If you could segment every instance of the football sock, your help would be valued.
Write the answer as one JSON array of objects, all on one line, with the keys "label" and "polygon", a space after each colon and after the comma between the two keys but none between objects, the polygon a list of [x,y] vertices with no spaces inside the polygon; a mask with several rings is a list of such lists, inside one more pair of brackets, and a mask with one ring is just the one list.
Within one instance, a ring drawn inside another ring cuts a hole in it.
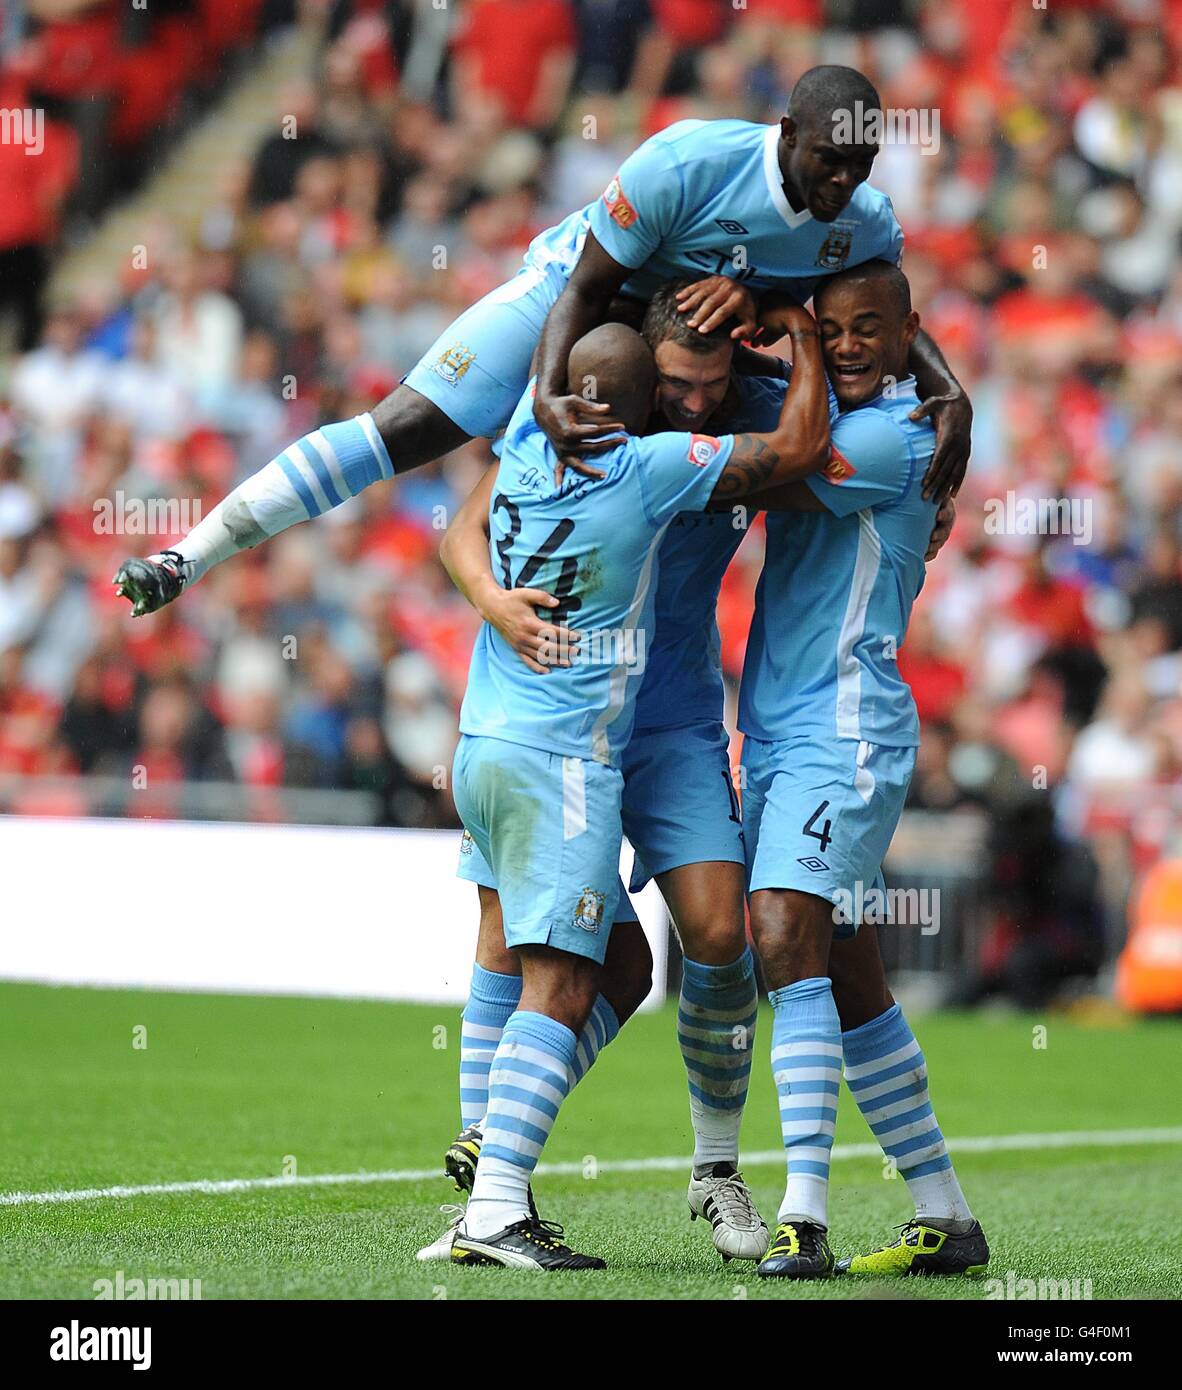
[{"label": "football sock", "polygon": [[678,1039],[687,1074],[691,1120],[695,1142],[693,1161],[696,1174],[721,1161],[737,1165],[740,1127],[748,1091],[758,1002],[753,956],[748,946],[739,958],[726,965],[710,965],[684,959],[678,1014]]},{"label": "football sock", "polygon": [[929,1217],[955,1232],[958,1223],[971,1223],[973,1218],[956,1176],[928,1095],[926,1063],[919,1045],[897,1003],[880,1016],[842,1035],[846,1082],[862,1114],[887,1155],[893,1159],[897,1170],[905,1178],[920,1218]]},{"label": "football sock", "polygon": [[484,1127],[484,1136],[472,1194],[462,1224],[466,1234],[476,1238],[491,1236],[529,1215],[528,1184],[568,1089],[578,1041],[574,1033],[564,1025],[540,1013],[518,1010],[507,1021],[492,1064],[489,1080],[489,1104]]},{"label": "football sock", "polygon": [[394,476],[394,468],[371,415],[366,413],[344,422],[326,425],[301,438],[227,495],[170,553],[181,555],[186,585],[196,583],[210,568],[242,550],[251,547],[297,523],[322,515],[373,483]]},{"label": "football sock", "polygon": [[829,977],[813,977],[770,992],[768,997],[774,1009],[772,1067],[779,1103],[783,1139],[787,1154],[787,1185],[778,1216],[779,1221],[806,1220],[827,1227],[828,1180],[840,1084],[842,1053],[840,1024]]},{"label": "football sock", "polygon": [[522,976],[490,971],[474,964],[469,999],[462,1016],[460,1044],[460,1098],[461,1128],[465,1129],[481,1121],[487,1109],[489,1071],[506,1022],[515,1010],[522,991]]},{"label": "football sock", "polygon": [[614,1009],[603,995],[598,994],[587,1021],[577,1041],[575,1057],[571,1067],[570,1089],[577,1085],[592,1065],[602,1049],[616,1037],[621,1027]]}]

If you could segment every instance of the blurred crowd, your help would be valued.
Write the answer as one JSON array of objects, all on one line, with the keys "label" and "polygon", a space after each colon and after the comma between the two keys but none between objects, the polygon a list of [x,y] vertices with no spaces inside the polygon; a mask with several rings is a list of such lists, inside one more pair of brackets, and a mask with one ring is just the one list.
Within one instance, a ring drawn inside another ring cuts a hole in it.
[{"label": "blurred crowd", "polygon": [[[26,192],[0,208],[0,504],[0,810],[38,808],[5,774],[113,774],[371,790],[385,823],[454,824],[445,781],[475,621],[437,562],[439,532],[490,456],[481,441],[220,568],[177,605],[134,625],[108,583],[121,556],[160,549],[236,483],[306,430],[374,406],[458,312],[511,275],[535,232],[596,196],[640,139],[684,116],[776,120],[797,74],[818,61],[849,62],[873,77],[887,106],[938,112],[938,142],[887,144],[871,179],[895,201],[916,306],[975,402],[974,453],[954,538],[930,570],[901,659],[925,726],[912,804],[935,812],[984,807],[993,826],[990,875],[1001,906],[970,993],[993,989],[1034,924],[1052,958],[1089,973],[1111,949],[1132,877],[1166,849],[1179,821],[1182,719],[1182,0],[1060,0],[1046,9],[987,0],[481,0],[319,0],[227,6],[210,0],[158,0],[133,32],[123,4],[24,0],[0,24],[0,108],[37,100],[50,112],[44,158],[0,143],[0,178]],[[143,229],[148,255],[63,298],[42,286],[78,218],[99,219],[113,191],[128,193],[145,152],[215,98],[226,55],[272,42],[295,22],[321,26],[316,72],[274,92],[274,126],[248,161],[223,166],[192,237],[161,207]],[[728,574],[720,611],[728,676],[737,681],[762,543],[757,530]],[[133,529],[147,498],[177,503],[151,536]],[[1068,499],[1055,524],[1024,525],[1041,499]]]}]

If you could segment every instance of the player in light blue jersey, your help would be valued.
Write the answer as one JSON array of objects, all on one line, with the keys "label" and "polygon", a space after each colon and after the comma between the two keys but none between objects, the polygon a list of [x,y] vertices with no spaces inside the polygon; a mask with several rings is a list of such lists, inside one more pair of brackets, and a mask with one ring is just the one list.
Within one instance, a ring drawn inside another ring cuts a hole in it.
[{"label": "player in light blue jersey", "polygon": [[[523,980],[520,1006],[505,1026],[489,1076],[488,1109],[471,1202],[452,1243],[452,1259],[549,1268],[587,1267],[587,1260],[543,1237],[529,1206],[528,1179],[572,1076],[579,1031],[594,1006],[617,895],[616,867],[622,839],[620,758],[630,733],[637,686],[643,677],[660,540],[674,516],[717,499],[744,496],[772,477],[805,476],[828,458],[828,415],[815,333],[807,312],[786,312],[800,357],[774,433],[721,437],[690,433],[632,437],[604,457],[603,477],[554,483],[555,453],[534,422],[528,396],[510,423],[489,514],[493,571],[506,590],[535,582],[559,600],[558,620],[578,619],[578,652],[541,678],[524,667],[510,644],[486,626],[476,641],[456,760],[455,793],[466,827],[493,874],[501,902],[505,943],[520,956]],[[571,379],[593,376],[630,433],[637,433],[651,409],[654,369],[650,352],[632,331],[618,326],[593,331],[571,357]]]},{"label": "player in light blue jersey", "polygon": [[[647,299],[662,280],[691,273],[720,272],[755,290],[793,291],[803,304],[825,276],[873,258],[899,263],[903,240],[888,199],[866,183],[879,147],[845,138],[850,112],[881,108],[876,89],[861,73],[843,66],[820,66],[805,73],[794,88],[787,113],[776,128],[735,121],[681,122],[653,137],[626,161],[597,204],[546,234],[531,249],[538,274],[562,267],[567,282],[547,316],[538,347],[536,415],[560,455],[574,458],[596,432],[596,409],[566,387],[566,361],[571,343],[606,314],[616,293]],[[937,424],[938,444],[924,481],[925,493],[940,497],[957,490],[967,464],[971,408],[931,338],[919,332],[910,347],[908,365]],[[722,308],[705,316],[703,327],[721,321]],[[709,297],[702,291],[685,296],[696,307]]]},{"label": "player in light blue jersey", "polygon": [[[731,777],[715,608],[724,570],[747,533],[747,512],[683,511],[673,518],[660,546],[654,604],[632,735],[623,756],[623,827],[637,857],[633,888],[655,875],[676,922],[685,959],[679,1008],[679,1040],[687,1073],[694,1144],[688,1199],[692,1214],[708,1217],[714,1245],[725,1258],[761,1258],[768,1234],[739,1171],[739,1133],[749,1078],[757,1000],[753,961],[744,931],[744,855],[737,795]],[[733,344],[725,327],[703,336],[677,311],[677,292],[687,282],[672,282],[653,296],[642,327],[657,369],[657,404],[645,433],[672,429],[708,434],[775,430],[787,388],[783,378],[745,376],[732,371]],[[461,1132],[448,1150],[444,1164],[459,1190],[470,1191],[482,1140],[489,1052],[520,982],[517,962],[504,943],[496,878],[468,835],[461,846],[459,876],[478,885],[481,915],[470,1013],[476,1026],[461,1061]],[[489,508],[496,485],[495,469],[481,481],[450,526],[440,554],[457,584],[530,669],[542,676],[545,646],[557,653],[571,636],[537,617],[561,602],[542,588],[504,589],[489,560]],[[649,991],[652,957],[622,888],[605,963],[603,994],[613,1010],[579,1040],[584,1071]],[[450,1232],[420,1253],[421,1259],[444,1258],[450,1253]],[[736,1029],[747,1046],[735,1049]]]},{"label": "player in light blue jersey", "polygon": [[[114,580],[137,616],[159,609],[229,556],[344,502],[363,488],[446,454],[473,436],[492,436],[506,425],[525,387],[535,347],[539,350],[536,417],[563,459],[576,470],[594,469],[588,458],[614,446],[604,429],[603,404],[567,392],[566,363],[575,339],[631,302],[637,323],[656,285],[671,276],[706,275],[680,302],[694,325],[708,331],[737,312],[736,337],[748,337],[756,328],[755,290],[794,288],[803,301],[821,278],[869,258],[899,259],[903,238],[887,198],[866,184],[878,145],[844,142],[845,117],[860,101],[866,111],[880,107],[874,87],[854,69],[826,65],[803,74],[793,91],[788,113],[776,127],[733,121],[681,122],[649,140],[628,159],[601,199],[534,240],[519,274],[474,305],[449,327],[397,389],[370,413],[311,432],[241,484],[169,552],[124,562]],[[971,407],[933,342],[921,334],[912,346],[910,366],[938,432],[938,446],[926,480],[928,490],[941,497],[960,486],[968,456]]]},{"label": "player in light blue jersey", "polygon": [[895,1246],[842,1263],[854,1273],[961,1273],[985,1266],[989,1248],[963,1197],[929,1100],[922,1052],[888,990],[873,930],[856,935],[863,904],[881,885],[880,866],[898,822],[914,766],[919,729],[913,698],[895,663],[921,583],[935,508],[922,494],[922,480],[935,444],[931,424],[913,420],[915,381],[906,375],[907,350],[919,326],[905,276],[891,264],[876,261],[825,282],[815,300],[828,372],[841,410],[831,430],[832,462],[821,472],[756,499],[769,510],[767,551],[744,669],[739,720],[743,733],[744,809],[752,930],[775,1012],[772,1058],[789,1171],[776,1234],[758,1273],[766,1277],[822,1278],[835,1270],[827,1239],[828,1174],[843,1057],[847,1082],[876,1137],[907,1180],[918,1213]]}]

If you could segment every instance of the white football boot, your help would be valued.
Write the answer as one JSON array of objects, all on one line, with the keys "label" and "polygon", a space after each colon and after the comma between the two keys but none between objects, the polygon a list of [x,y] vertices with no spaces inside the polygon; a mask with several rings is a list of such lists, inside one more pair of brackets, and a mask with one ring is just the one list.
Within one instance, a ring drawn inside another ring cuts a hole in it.
[{"label": "white football boot", "polygon": [[433,1242],[417,1252],[416,1259],[421,1262],[442,1261],[450,1261],[453,1241],[464,1215],[465,1207],[454,1204],[443,1204],[438,1211],[448,1217],[448,1223],[442,1234]]},{"label": "white football boot", "polygon": [[691,1175],[687,1196],[692,1220],[700,1215],[711,1222],[713,1243],[725,1263],[731,1259],[762,1260],[769,1243],[768,1227],[760,1217],[748,1188],[734,1165],[729,1163],[715,1163],[707,1175],[700,1177]]}]

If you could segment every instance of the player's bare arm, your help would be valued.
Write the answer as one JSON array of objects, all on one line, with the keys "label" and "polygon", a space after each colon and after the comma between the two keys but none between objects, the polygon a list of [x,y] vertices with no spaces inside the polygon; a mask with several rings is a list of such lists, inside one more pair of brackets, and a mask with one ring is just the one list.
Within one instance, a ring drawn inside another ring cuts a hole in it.
[{"label": "player's bare arm", "polygon": [[[593,471],[586,466],[578,467],[581,459],[605,452],[622,442],[607,405],[571,389],[567,368],[571,347],[586,333],[609,319],[612,301],[632,272],[606,251],[589,231],[581,255],[564,289],[545,320],[535,359],[538,386],[534,415],[558,454],[560,466],[576,467],[585,474]],[[688,300],[679,305],[691,315],[691,323],[706,333],[732,315],[739,318],[738,337],[756,331],[755,302],[749,290],[723,276],[714,275],[687,287]]]},{"label": "player's bare arm", "polygon": [[932,417],[936,431],[936,448],[923,483],[923,497],[941,500],[956,494],[965,479],[971,448],[972,406],[967,394],[950,369],[939,348],[930,335],[921,329],[912,345],[908,365],[915,377],[921,403],[910,416],[914,420]]},{"label": "player's bare arm", "polygon": [[543,326],[535,360],[538,385],[533,415],[558,453],[560,463],[573,465],[581,456],[600,454],[622,443],[621,436],[603,433],[611,409],[606,403],[569,393],[567,365],[572,347],[585,334],[606,320],[613,299],[631,272],[604,250],[590,231],[580,256],[567,284],[550,311]]},{"label": "player's bare arm", "polygon": [[[825,510],[823,503],[804,482],[797,481],[759,492],[747,499],[747,505],[753,511],[777,512],[782,511],[817,512]],[[949,496],[940,505],[925,554],[925,563],[933,561],[951,536],[956,517],[956,502]]]},{"label": "player's bare arm", "polygon": [[[504,589],[495,579],[489,555],[489,508],[499,469],[495,466],[489,468],[452,520],[440,545],[440,558],[456,586],[484,621],[497,630],[526,666],[540,675],[553,666],[570,666],[579,633],[544,621],[538,616],[537,609],[557,607],[559,600],[544,590],[529,588]],[[539,659],[545,653],[547,665]]]},{"label": "player's bare arm", "polygon": [[786,392],[777,429],[769,434],[743,434],[736,436],[732,452],[713,491],[712,502],[724,502],[806,477],[826,464],[830,455],[830,438],[827,385],[817,324],[807,310],[790,303],[776,309],[775,329],[792,340],[793,374]]}]

